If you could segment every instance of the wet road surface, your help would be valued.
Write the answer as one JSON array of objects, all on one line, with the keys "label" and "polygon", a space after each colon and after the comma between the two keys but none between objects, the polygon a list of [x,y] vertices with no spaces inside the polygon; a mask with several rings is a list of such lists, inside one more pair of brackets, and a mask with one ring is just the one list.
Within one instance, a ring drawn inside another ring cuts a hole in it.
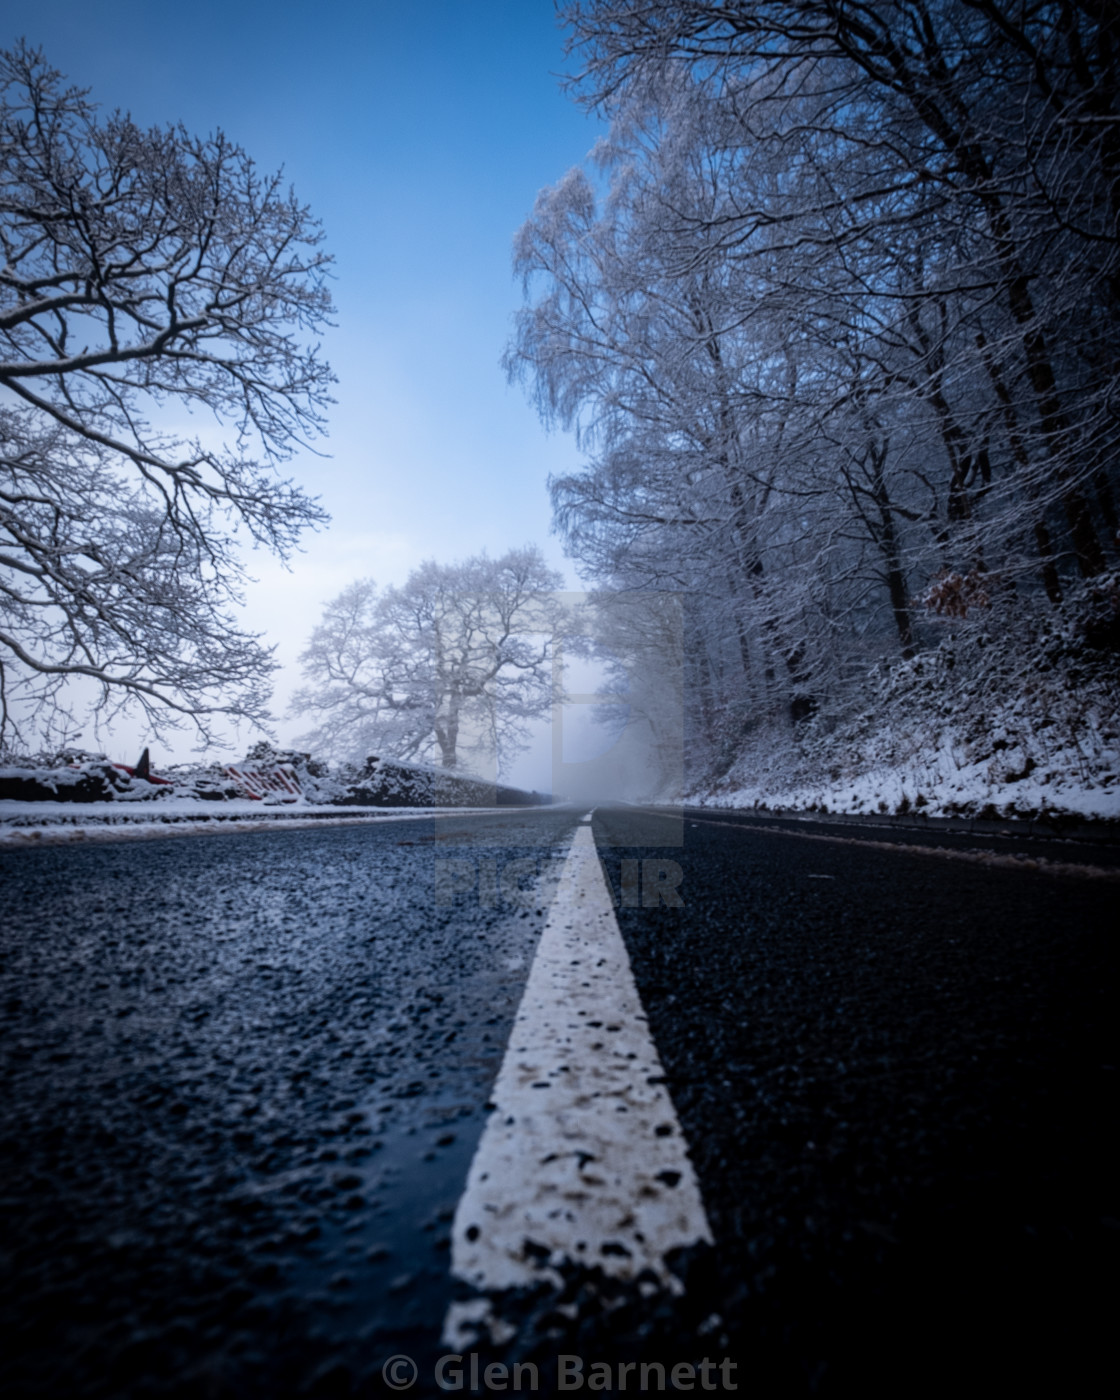
[{"label": "wet road surface", "polygon": [[[448,1304],[469,1294],[449,1273],[453,1219],[580,812],[554,811],[0,854],[3,1039],[2,1161],[4,1385],[9,1394],[249,1396],[388,1393],[380,1368],[396,1352],[417,1359],[417,1394],[431,1394]],[[519,1361],[524,1389],[555,1389],[559,1355],[575,1355],[616,1392],[624,1364],[691,1365],[692,1387],[769,1394],[908,1393],[926,1382],[998,1385],[1064,1380],[1100,1363],[1114,1302],[1120,1214],[1115,1153],[1115,880],[1015,869],[756,829],[728,814],[688,813],[682,822],[605,808],[591,823],[628,956],[715,1239],[672,1257],[686,1292],[554,1260],[550,1281],[503,1296],[472,1345],[499,1385]],[[1108,866],[1110,856],[1061,844],[1055,860]],[[697,1369],[733,1357],[736,1370]]]},{"label": "wet road surface", "polygon": [[[1019,844],[941,837],[927,856],[891,848],[894,841],[925,843],[920,833],[888,834],[883,848],[854,845],[880,833],[807,826],[839,840],[805,840],[802,822],[787,834],[755,833],[750,822],[708,812],[686,814],[681,909],[619,909],[620,923],[701,1185],[716,1241],[696,1289],[749,1364],[760,1393],[901,1394],[934,1388],[971,1393],[1089,1393],[1107,1356],[1120,1252],[1120,1174],[1116,1151],[1117,957],[1115,854],[1062,842],[1023,852],[1072,866],[1099,862],[1114,878],[1073,877],[946,858],[942,848],[1014,854]],[[628,823],[604,813],[598,824],[607,867],[663,853],[604,845],[629,840]]]}]

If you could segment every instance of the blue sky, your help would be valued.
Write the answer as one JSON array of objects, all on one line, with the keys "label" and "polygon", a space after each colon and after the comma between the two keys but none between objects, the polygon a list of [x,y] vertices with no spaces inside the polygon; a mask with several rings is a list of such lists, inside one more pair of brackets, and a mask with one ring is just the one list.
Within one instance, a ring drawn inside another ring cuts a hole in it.
[{"label": "blue sky", "polygon": [[[584,158],[602,129],[561,91],[559,76],[567,66],[551,0],[376,0],[318,5],[250,0],[193,0],[190,4],[55,0],[8,14],[5,43],[23,35],[105,108],[123,107],[144,125],[178,120],[199,134],[221,127],[267,170],[280,167],[323,223],[335,262],[337,325],[324,346],[339,379],[324,461],[305,454],[293,462],[293,475],[321,498],[335,520],[285,572],[263,557],[253,557],[247,618],[276,644],[287,668],[276,693],[280,708],[296,679],[295,660],[325,601],[358,575],[398,583],[426,556],[446,560],[535,540],[574,588],[579,582],[549,532],[548,473],[572,469],[578,460],[570,438],[545,434],[519,388],[507,386],[498,363],[521,294],[509,266],[512,237],[531,210],[537,192]],[[532,759],[519,776],[539,782],[538,763]],[[280,736],[290,740],[299,726],[282,722]]]}]

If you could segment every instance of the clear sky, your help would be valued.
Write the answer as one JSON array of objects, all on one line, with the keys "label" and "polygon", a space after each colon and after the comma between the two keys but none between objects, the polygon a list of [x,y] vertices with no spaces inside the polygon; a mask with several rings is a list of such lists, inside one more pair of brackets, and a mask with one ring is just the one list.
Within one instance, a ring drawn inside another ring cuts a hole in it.
[{"label": "clear sky", "polygon": [[[601,131],[562,91],[563,38],[550,0],[374,0],[311,4],[279,0],[198,0],[177,4],[137,0],[53,0],[7,8],[2,41],[24,36],[105,108],[122,107],[143,125],[179,121],[200,134],[220,127],[265,169],[281,168],[324,225],[335,265],[337,322],[324,347],[339,379],[324,461],[304,453],[292,464],[292,474],[322,500],[334,519],[327,532],[308,537],[289,574],[260,555],[253,560],[247,619],[277,645],[286,669],[276,691],[279,712],[298,677],[295,661],[325,601],[358,575],[398,584],[425,557],[445,561],[535,541],[574,588],[579,582],[550,531],[547,474],[573,469],[578,459],[570,438],[545,434],[519,388],[507,386],[498,364],[520,296],[509,262],[513,235],[530,212],[537,192],[584,158]],[[517,779],[544,786],[547,746],[543,741]],[[280,738],[292,739],[300,726],[281,721]]]}]

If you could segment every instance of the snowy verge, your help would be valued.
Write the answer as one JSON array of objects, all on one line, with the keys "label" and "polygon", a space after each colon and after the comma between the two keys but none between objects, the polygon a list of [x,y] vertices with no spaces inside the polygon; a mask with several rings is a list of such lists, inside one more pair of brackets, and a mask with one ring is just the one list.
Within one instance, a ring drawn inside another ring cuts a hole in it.
[{"label": "snowy verge", "polygon": [[945,772],[934,758],[898,766],[886,764],[868,768],[865,772],[835,777],[825,774],[801,783],[791,775],[785,782],[769,778],[687,793],[684,801],[690,806],[812,814],[918,816],[933,818],[971,817],[990,820],[1115,823],[1120,830],[1120,791],[1114,786],[1080,786],[1067,774],[1021,780],[1011,792],[1007,784],[992,780],[980,763]]},{"label": "snowy verge", "polygon": [[225,802],[218,808],[189,799],[167,799],[159,805],[158,815],[150,810],[127,810],[112,802],[82,804],[79,811],[70,803],[0,801],[0,850],[95,841],[295,829],[323,825],[351,825],[398,821],[431,820],[435,817],[508,814],[506,808],[356,807],[326,809],[300,805],[266,809],[249,800]]},{"label": "snowy verge", "polygon": [[793,812],[1050,822],[1055,825],[1120,823],[1120,579],[1110,575],[1087,585],[1065,610],[1041,616],[1024,608],[1018,617],[956,619],[938,647],[872,673],[859,705],[839,714],[824,709],[798,728],[758,725],[744,735],[726,772],[694,784],[683,796],[690,805]]},{"label": "snowy verge", "polygon": [[550,805],[548,797],[515,789],[470,775],[371,755],[363,765],[344,765],[336,771],[306,753],[277,749],[261,741],[238,764],[181,764],[153,773],[146,748],[135,767],[109,760],[106,756],[73,749],[34,756],[5,755],[8,761],[0,763],[0,844],[17,844],[46,837],[4,836],[4,828],[36,829],[64,828],[67,833],[50,839],[86,839],[106,826],[152,835],[166,827],[232,830],[234,821],[306,826],[317,820],[382,820],[401,814],[427,815],[532,809]]}]

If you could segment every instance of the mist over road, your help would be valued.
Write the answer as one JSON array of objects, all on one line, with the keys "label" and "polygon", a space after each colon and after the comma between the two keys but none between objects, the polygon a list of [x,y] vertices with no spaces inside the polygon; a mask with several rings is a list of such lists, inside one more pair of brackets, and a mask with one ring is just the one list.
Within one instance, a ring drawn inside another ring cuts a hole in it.
[{"label": "mist over road", "polygon": [[[3,1043],[3,1382],[13,1395],[387,1393],[380,1368],[395,1353],[417,1359],[417,1394],[432,1394],[449,1306],[479,1297],[451,1275],[455,1221],[530,971],[571,856],[579,808],[348,827],[1,853]],[[1111,1145],[1115,1071],[1115,883],[845,843],[757,829],[723,812],[668,817],[605,807],[590,822],[640,1002],[714,1240],[670,1254],[685,1293],[630,1278],[609,1240],[591,1243],[592,1261],[551,1259],[563,1297],[542,1286],[494,1300],[494,1335],[463,1342],[492,1364],[533,1363],[542,1393],[555,1386],[560,1354],[616,1368],[635,1357],[693,1366],[694,1386],[776,1394],[907,1391],[924,1378],[970,1375],[977,1383],[1066,1376],[1100,1359],[1115,1298],[1118,1175]],[[1075,865],[1112,859],[1062,842],[1059,859]],[[698,1371],[704,1357],[739,1369]]]}]

